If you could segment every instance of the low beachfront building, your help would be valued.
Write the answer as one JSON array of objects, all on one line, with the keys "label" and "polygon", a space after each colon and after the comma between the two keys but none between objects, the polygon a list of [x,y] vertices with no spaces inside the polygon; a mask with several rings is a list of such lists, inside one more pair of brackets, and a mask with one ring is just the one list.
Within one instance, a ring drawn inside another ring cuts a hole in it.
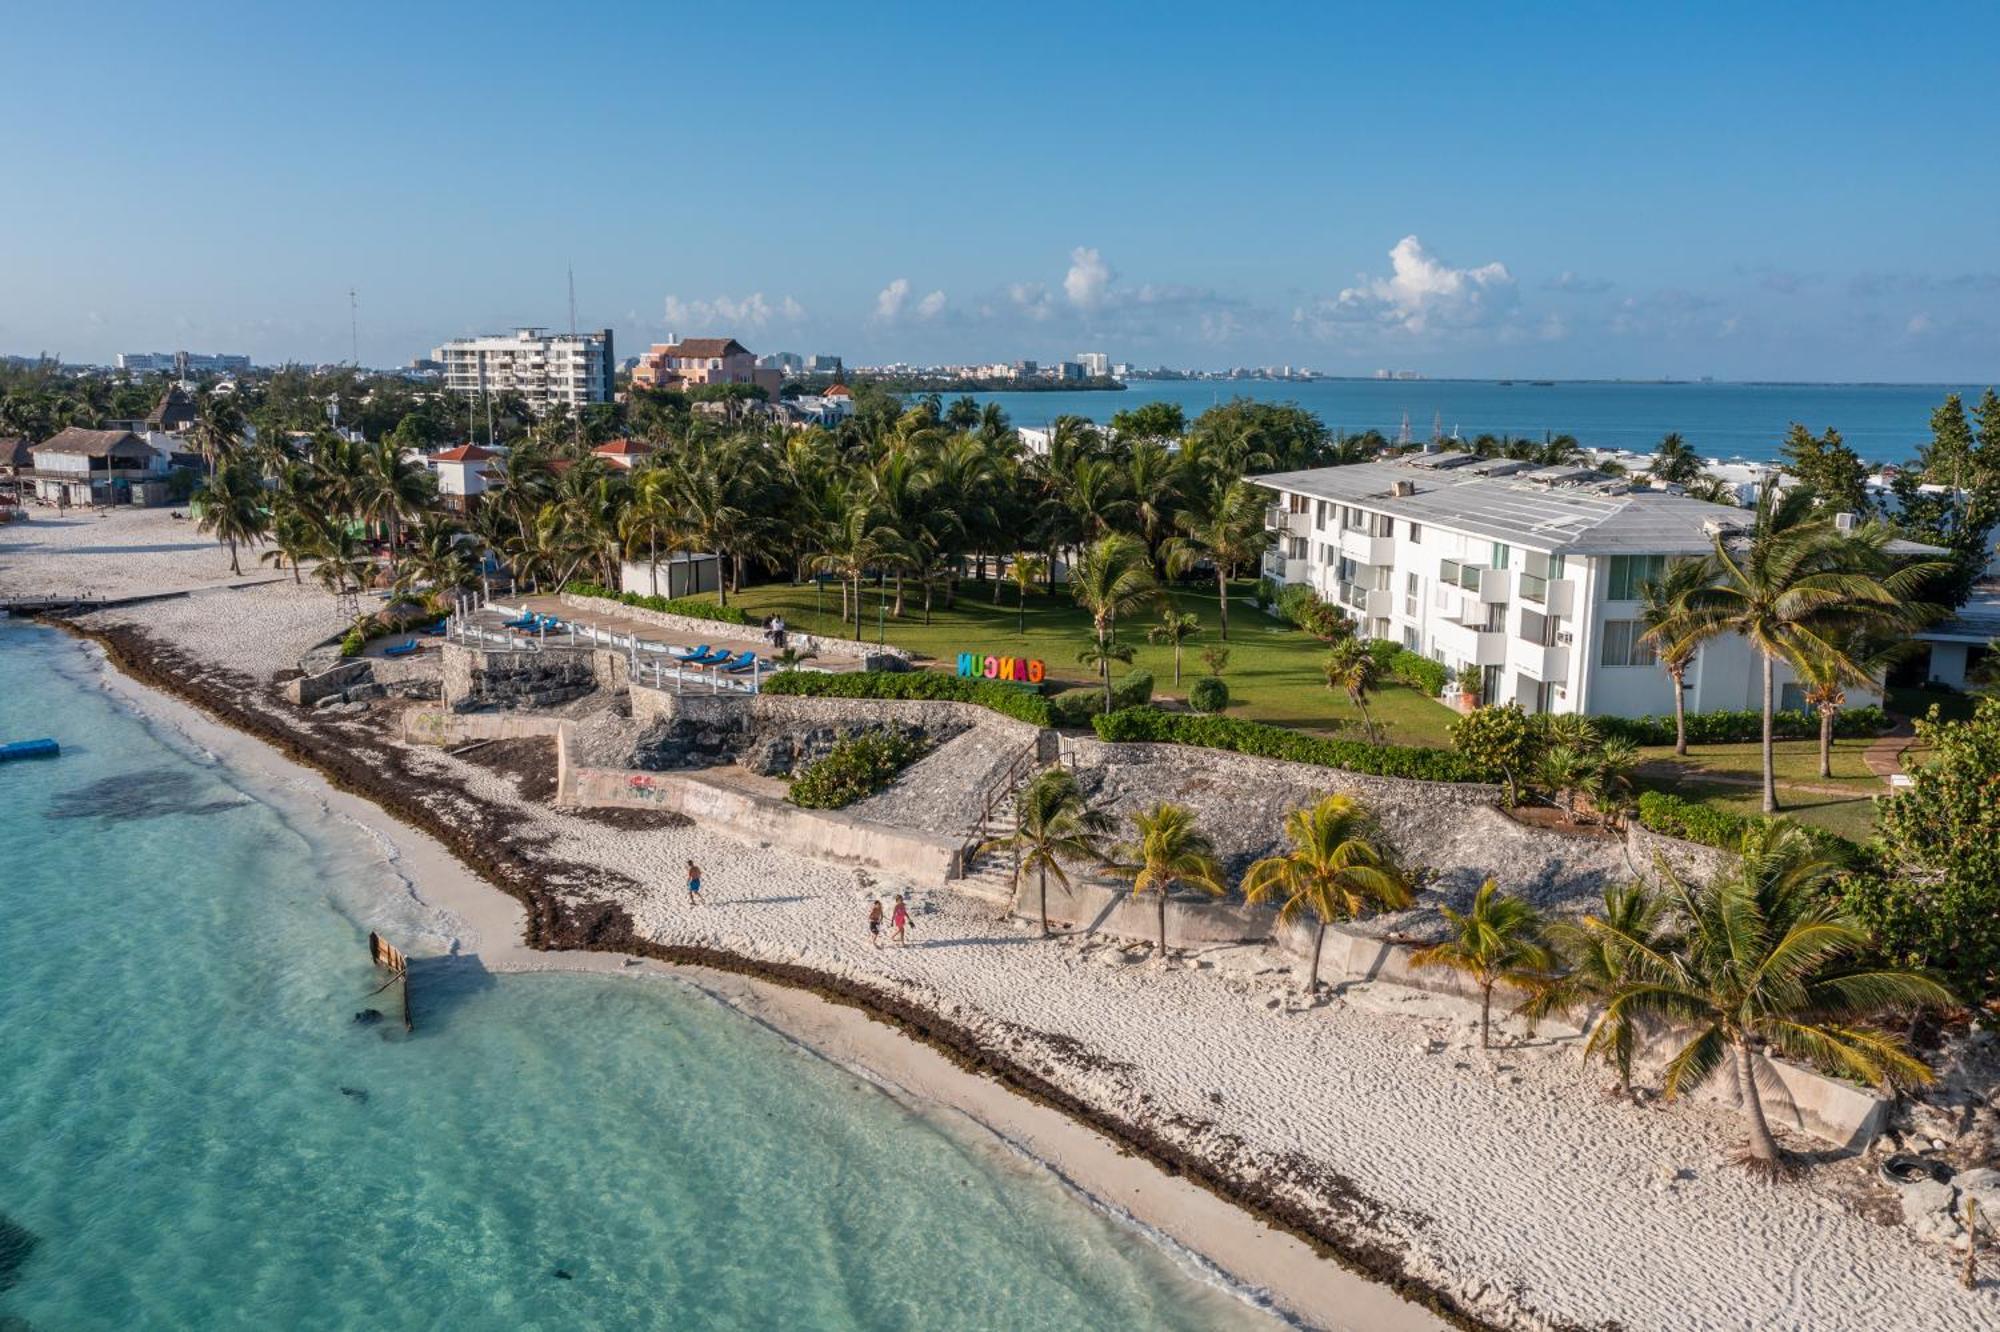
[{"label": "low beachfront building", "polygon": [[625,472],[631,471],[655,451],[653,446],[643,441],[622,437],[608,441],[592,450],[592,455],[604,461],[607,466]]},{"label": "low beachfront building", "polygon": [[459,512],[466,512],[476,506],[478,500],[488,489],[487,466],[502,455],[497,452],[470,443],[429,455],[425,463],[437,478],[439,495],[447,507]]},{"label": "low beachfront building", "polygon": [[30,449],[36,497],[43,502],[63,506],[81,506],[127,504],[149,505],[166,502],[168,460],[130,430],[98,430],[70,427]]},{"label": "low beachfront building", "polygon": [[672,551],[662,553],[657,563],[643,559],[626,561],[621,564],[620,591],[626,594],[663,597],[670,599],[714,592],[720,587],[719,557],[712,553]]},{"label": "low beachfront building", "polygon": [[1991,663],[2000,640],[2000,581],[1977,584],[1966,601],[1948,618],[1917,633],[1914,637],[1929,648],[1924,671],[1926,682],[1962,691]]},{"label": "low beachfront building", "polygon": [[[1717,535],[1747,530],[1755,515],[1745,510],[1630,485],[1585,467],[1552,467],[1438,451],[1410,457],[1249,478],[1274,495],[1267,519],[1276,536],[1262,571],[1281,584],[1304,584],[1352,617],[1366,637],[1391,641],[1450,667],[1459,680],[1477,680],[1480,701],[1545,712],[1623,716],[1664,715],[1673,712],[1673,685],[1642,636],[1640,588],[1676,558],[1709,554]],[[1686,674],[1686,702],[1689,712],[1761,707],[1761,661],[1743,639],[1731,634],[1706,643]],[[1802,693],[1791,671],[1779,665],[1780,707],[1800,707]],[[1879,701],[1872,692],[1856,688],[1847,695],[1854,706]]]}]

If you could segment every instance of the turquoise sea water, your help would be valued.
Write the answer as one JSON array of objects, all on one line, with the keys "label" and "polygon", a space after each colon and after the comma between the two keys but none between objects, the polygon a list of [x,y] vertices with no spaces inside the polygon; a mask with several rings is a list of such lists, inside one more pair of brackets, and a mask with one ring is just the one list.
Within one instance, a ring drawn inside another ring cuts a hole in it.
[{"label": "turquoise sea water", "polygon": [[971,1128],[921,1112],[702,995],[668,982],[559,975],[491,977],[469,958],[431,963],[419,986],[418,1033],[352,1022],[376,982],[363,945],[370,927],[421,940],[426,922],[366,833],[291,798],[253,799],[214,759],[104,691],[94,657],[51,631],[0,622],[0,737],[58,736],[62,758],[0,767],[0,1328],[1226,1328],[1271,1326],[1270,1320]]},{"label": "turquoise sea water", "polygon": [[1233,396],[1298,403],[1319,415],[1329,427],[1356,433],[1373,427],[1395,438],[1406,415],[1414,439],[1430,439],[1434,424],[1469,439],[1483,433],[1533,437],[1568,432],[1588,446],[1651,451],[1667,431],[1678,431],[1707,458],[1772,460],[1790,422],[1803,422],[1817,432],[1831,426],[1867,461],[1902,462],[1929,436],[1929,416],[1949,392],[1960,392],[1970,409],[1984,386],[1558,382],[1543,387],[1518,379],[1508,388],[1492,380],[1373,381],[1363,380],[1193,382],[1135,380],[1122,392],[1046,392],[981,394],[977,399],[1001,403],[1017,426],[1041,426],[1059,415],[1074,414],[1105,422],[1115,413],[1153,400],[1178,402],[1190,417]]}]

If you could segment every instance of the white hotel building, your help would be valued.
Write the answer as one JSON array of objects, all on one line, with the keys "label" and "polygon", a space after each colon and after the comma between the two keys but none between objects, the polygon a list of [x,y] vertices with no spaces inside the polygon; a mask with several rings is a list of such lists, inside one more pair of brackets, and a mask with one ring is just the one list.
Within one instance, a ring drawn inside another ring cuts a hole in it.
[{"label": "white hotel building", "polygon": [[574,334],[550,334],[537,327],[522,327],[509,334],[456,339],[436,349],[432,357],[443,365],[443,387],[466,395],[520,393],[538,414],[559,403],[574,408],[613,400],[614,362],[612,330]]},{"label": "white hotel building", "polygon": [[[1717,532],[1749,527],[1749,511],[1638,488],[1584,467],[1550,467],[1443,451],[1382,461],[1250,478],[1275,495],[1268,519],[1277,536],[1262,572],[1284,584],[1306,584],[1355,619],[1365,637],[1390,640],[1479,679],[1484,703],[1518,703],[1525,711],[1631,716],[1671,714],[1672,684],[1640,636],[1638,590],[1673,558],[1709,554]],[[1733,634],[1706,644],[1687,673],[1686,709],[1690,712],[1761,707],[1760,659]],[[1799,688],[1789,670],[1779,665],[1780,707],[1799,707]],[[1850,689],[1850,704],[1876,702],[1874,693]]]}]

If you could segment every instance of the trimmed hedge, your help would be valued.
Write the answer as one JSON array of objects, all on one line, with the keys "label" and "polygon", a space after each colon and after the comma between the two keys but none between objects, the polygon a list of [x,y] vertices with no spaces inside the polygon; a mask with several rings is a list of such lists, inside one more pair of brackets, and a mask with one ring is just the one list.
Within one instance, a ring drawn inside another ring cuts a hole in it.
[{"label": "trimmed hedge", "polygon": [[924,754],[929,746],[922,740],[885,731],[870,732],[837,742],[825,756],[807,765],[793,782],[787,794],[788,801],[805,808],[831,809],[844,807],[887,786],[906,767]]},{"label": "trimmed hedge", "polygon": [[1128,709],[1096,718],[1093,724],[1099,737],[1108,742],[1162,742],[1222,749],[1251,755],[1312,764],[1372,775],[1441,782],[1484,782],[1490,776],[1450,750],[1389,746],[1316,737],[1270,725],[1217,716],[1172,714],[1149,709]]},{"label": "trimmed hedge", "polygon": [[1217,676],[1207,676],[1196,680],[1191,687],[1188,696],[1189,705],[1197,712],[1207,714],[1218,714],[1226,710],[1230,702],[1230,694],[1225,681]]},{"label": "trimmed hedge", "polygon": [[626,605],[651,611],[734,625],[749,625],[755,622],[739,607],[722,605],[697,597],[674,598],[618,592],[587,582],[572,582],[564,586],[563,591],[577,595],[607,599]]},{"label": "trimmed hedge", "polygon": [[944,700],[976,704],[1036,726],[1052,726],[1050,700],[1035,692],[1002,682],[955,676],[932,671],[825,673],[786,669],[764,678],[761,687],[765,693],[814,697]]},{"label": "trimmed hedge", "polygon": [[[1728,710],[1689,714],[1686,719],[1688,740],[1693,744],[1741,743],[1762,739],[1762,712],[1757,710]],[[1639,745],[1672,745],[1675,741],[1675,721],[1671,715],[1635,718],[1593,717],[1603,735],[1625,738]],[[1834,735],[1844,738],[1871,738],[1887,730],[1890,723],[1882,708],[1870,706],[1841,709],[1834,718]],[[1777,739],[1817,739],[1821,725],[1817,711],[1796,709],[1774,712],[1773,733]]]},{"label": "trimmed hedge", "polygon": [[[1052,724],[1063,727],[1077,728],[1090,726],[1093,718],[1106,712],[1101,686],[1074,689],[1052,696],[1049,701]],[[1113,684],[1111,710],[1147,706],[1150,702],[1154,687],[1154,678],[1149,672],[1138,671]]]},{"label": "trimmed hedge", "polygon": [[[1641,825],[1654,832],[1730,852],[1737,850],[1746,831],[1764,822],[1763,816],[1747,816],[1695,802],[1661,791],[1645,791],[1638,797],[1637,816]],[[1856,843],[1813,825],[1798,825],[1817,847],[1850,865],[1856,862],[1862,850]]]}]

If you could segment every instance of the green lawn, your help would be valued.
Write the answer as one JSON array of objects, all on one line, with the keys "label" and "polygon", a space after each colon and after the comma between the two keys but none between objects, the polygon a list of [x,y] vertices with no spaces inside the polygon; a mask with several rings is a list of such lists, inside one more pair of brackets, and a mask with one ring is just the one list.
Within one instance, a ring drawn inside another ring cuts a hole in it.
[{"label": "green lawn", "polygon": [[[1881,779],[1870,772],[1861,758],[1873,742],[1870,738],[1835,738],[1832,755],[1832,779],[1820,777],[1817,740],[1782,740],[1774,742],[1774,770],[1779,783],[1795,782],[1826,786],[1853,786],[1858,794],[1874,794],[1884,788]],[[1686,758],[1675,757],[1671,745],[1641,748],[1642,762],[1669,763],[1687,767],[1696,780],[1702,772],[1724,773],[1762,780],[1761,744],[1756,741],[1726,744],[1691,744]]]},{"label": "green lawn", "polygon": [[[960,652],[1041,658],[1053,680],[1082,685],[1093,678],[1075,659],[1091,635],[1089,617],[1065,594],[1030,593],[1021,632],[1012,585],[1003,586],[1001,607],[993,606],[991,584],[967,583],[951,610],[935,604],[930,625],[923,624],[920,589],[908,592],[905,617],[878,620],[877,596],[872,586],[864,592],[863,630],[870,640],[881,636],[948,671]],[[1254,608],[1248,601],[1231,597],[1228,682],[1233,697],[1230,716],[1360,739],[1359,717],[1344,696],[1328,692],[1320,666],[1324,645]],[[1184,698],[1188,685],[1205,671],[1200,650],[1219,643],[1215,595],[1177,589],[1170,594],[1179,610],[1199,616],[1203,631],[1184,648],[1181,686],[1173,685],[1172,649],[1146,644],[1143,633],[1155,614],[1119,624],[1119,638],[1137,648],[1131,669],[1153,672],[1157,697]],[[776,584],[744,589],[730,598],[758,619],[777,612],[794,631],[849,636],[840,623],[840,587]],[[1384,742],[1415,746],[1446,746],[1452,710],[1404,686],[1386,685],[1369,703]],[[1248,583],[1236,587],[1237,596],[1248,595]]]},{"label": "green lawn", "polygon": [[[1866,842],[1875,832],[1876,808],[1872,796],[1886,793],[1887,787],[1878,782],[1868,794],[1847,798],[1780,788],[1781,816],[1820,827],[1857,842]],[[1657,785],[1681,797],[1744,816],[1761,815],[1761,796],[1758,788],[1687,781],[1671,785],[1641,782],[1642,786]]]}]

